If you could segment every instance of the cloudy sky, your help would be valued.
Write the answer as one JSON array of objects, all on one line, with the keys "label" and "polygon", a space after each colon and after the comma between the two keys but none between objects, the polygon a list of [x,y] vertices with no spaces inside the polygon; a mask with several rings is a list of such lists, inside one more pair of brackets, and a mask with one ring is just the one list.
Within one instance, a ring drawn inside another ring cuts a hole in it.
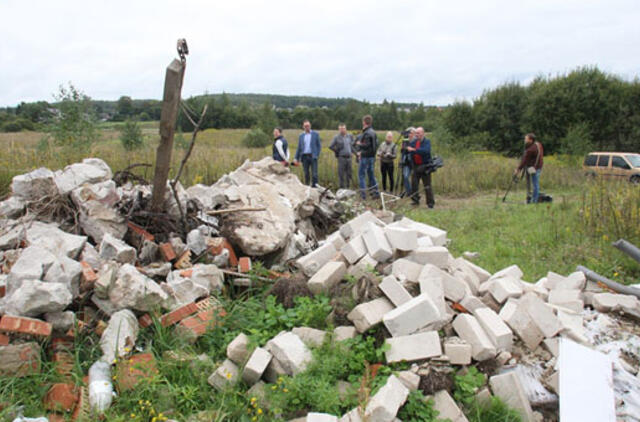
[{"label": "cloudy sky", "polygon": [[537,75],[556,75],[586,64],[631,79],[640,76],[640,2],[636,0],[521,0],[449,0],[364,1],[356,0],[288,1],[120,0],[100,1],[0,0],[0,106],[14,106],[21,101],[50,100],[60,84],[70,82],[94,99],[116,99],[124,94],[136,98],[161,98],[164,69],[174,56],[176,39],[186,37],[190,50],[182,96],[225,91],[339,97],[351,97],[377,102],[384,98],[444,105],[458,99],[471,99],[505,81],[529,82]]}]

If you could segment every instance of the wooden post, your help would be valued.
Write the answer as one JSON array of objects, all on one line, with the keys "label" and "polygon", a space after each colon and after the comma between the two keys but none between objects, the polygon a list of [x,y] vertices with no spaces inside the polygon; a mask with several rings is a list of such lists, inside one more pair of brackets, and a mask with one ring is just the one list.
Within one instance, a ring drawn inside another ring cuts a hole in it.
[{"label": "wooden post", "polygon": [[153,182],[152,201],[152,212],[163,212],[164,199],[169,170],[170,169],[176,121],[178,113],[181,96],[181,90],[186,63],[180,60],[174,59],[166,70],[164,90],[160,126],[159,130],[161,139],[157,149],[156,158],[156,164]]}]

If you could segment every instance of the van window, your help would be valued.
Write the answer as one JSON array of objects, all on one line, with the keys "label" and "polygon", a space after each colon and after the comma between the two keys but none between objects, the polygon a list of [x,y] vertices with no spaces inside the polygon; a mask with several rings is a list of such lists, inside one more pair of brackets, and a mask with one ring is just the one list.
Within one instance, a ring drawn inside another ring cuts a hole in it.
[{"label": "van window", "polygon": [[631,168],[627,162],[621,157],[615,155],[612,159],[612,167],[629,170]]},{"label": "van window", "polygon": [[600,155],[598,158],[597,166],[600,167],[608,167],[609,159],[610,156],[608,155]]},{"label": "van window", "polygon": [[597,161],[597,156],[592,154],[590,155],[588,155],[585,160],[584,163],[585,166],[595,166]]},{"label": "van window", "polygon": [[640,155],[630,155],[630,154],[625,156],[629,162],[630,162],[633,167],[640,167]]}]

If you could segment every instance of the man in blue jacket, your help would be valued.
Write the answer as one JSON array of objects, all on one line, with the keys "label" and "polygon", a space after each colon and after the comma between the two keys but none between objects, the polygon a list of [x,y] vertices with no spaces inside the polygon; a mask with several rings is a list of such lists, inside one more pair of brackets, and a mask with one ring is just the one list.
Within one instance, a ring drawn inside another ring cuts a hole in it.
[{"label": "man in blue jacket", "polygon": [[315,131],[311,130],[311,125],[309,120],[305,120],[303,123],[304,132],[300,134],[299,138],[298,147],[295,156],[296,165],[297,164],[302,161],[304,172],[305,184],[309,184],[310,180],[310,176],[309,172],[310,168],[312,173],[311,178],[311,187],[316,187],[318,180],[318,160],[321,150],[321,142],[319,134]]},{"label": "man in blue jacket", "polygon": [[416,139],[412,140],[407,150],[411,155],[413,167],[411,186],[412,190],[411,198],[414,204],[418,206],[420,197],[418,190],[421,179],[425,190],[427,208],[433,208],[435,204],[431,183],[431,172],[427,170],[429,164],[431,160],[431,149],[430,140],[424,137],[424,128],[418,127],[415,133]]}]

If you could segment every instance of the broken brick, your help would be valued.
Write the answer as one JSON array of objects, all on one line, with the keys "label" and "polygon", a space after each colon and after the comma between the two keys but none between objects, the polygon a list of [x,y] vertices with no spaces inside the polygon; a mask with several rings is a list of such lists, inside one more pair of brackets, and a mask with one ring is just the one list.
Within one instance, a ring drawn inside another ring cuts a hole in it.
[{"label": "broken brick", "polygon": [[[78,397],[78,401],[75,409],[72,415],[72,421],[87,421],[91,420],[91,409],[89,401],[89,397],[88,388],[82,385],[79,389]],[[84,377],[83,381],[85,385],[88,385],[88,377]]]},{"label": "broken brick", "polygon": [[45,409],[53,411],[69,412],[73,411],[78,400],[78,392],[76,388],[73,384],[63,383],[55,383],[48,391],[44,399],[44,405]]},{"label": "broken brick", "polygon": [[240,257],[238,261],[238,271],[241,273],[248,273],[251,269],[252,265],[251,260],[249,257]]},{"label": "broken brick", "polygon": [[92,289],[94,284],[98,278],[97,274],[95,272],[89,263],[85,261],[81,261],[80,263],[82,267],[82,275],[83,275],[81,284],[80,289],[82,292],[87,291]]},{"label": "broken brick", "polygon": [[175,268],[180,269],[185,269],[191,267],[192,265],[190,258],[191,258],[191,251],[187,249],[187,250],[183,252],[183,253],[174,265]]},{"label": "broken brick", "polygon": [[218,310],[214,308],[199,312],[195,315],[182,320],[178,326],[178,331],[184,334],[191,339],[194,339],[204,334],[207,330],[216,326],[218,318],[223,317],[227,314],[223,309]]},{"label": "broken brick", "polygon": [[1,285],[0,288],[0,298],[5,296],[6,292],[6,287],[5,285]]},{"label": "broken brick", "polygon": [[0,346],[5,346],[9,344],[9,340],[10,341],[8,336],[1,334],[0,335]]},{"label": "broken brick", "polygon": [[151,315],[147,314],[145,314],[140,317],[139,317],[138,321],[139,325],[143,328],[146,328],[152,325],[153,323],[153,321]]},{"label": "broken brick", "polygon": [[168,262],[173,260],[176,259],[176,254],[171,243],[165,242],[166,243],[161,243],[159,246],[160,251],[164,260]]},{"label": "broken brick", "polygon": [[129,229],[136,234],[144,238],[145,240],[153,242],[155,240],[155,236],[150,233],[144,229],[140,226],[134,223],[129,221],[127,224]]},{"label": "broken brick", "polygon": [[193,268],[189,268],[189,269],[184,270],[179,273],[180,276],[186,278],[190,278],[193,274]]},{"label": "broken brick", "polygon": [[194,303],[189,303],[162,316],[160,320],[163,327],[167,327],[177,323],[189,316],[197,312],[198,312],[198,306]]},{"label": "broken brick", "polygon": [[21,377],[40,372],[40,358],[41,350],[39,344],[32,342],[22,344],[10,345],[0,347],[0,375]]},{"label": "broken brick", "polygon": [[238,265],[238,259],[233,248],[227,239],[223,237],[216,238],[211,238],[207,240],[207,244],[209,247],[209,252],[213,255],[218,255],[222,253],[223,249],[227,249],[229,253],[229,262],[230,266],[235,267]]},{"label": "broken brick", "polygon": [[54,353],[52,357],[52,362],[56,363],[55,367],[55,371],[62,377],[66,378],[71,376],[73,370],[74,364],[74,359],[70,352],[64,351],[60,351]]},{"label": "broken brick", "polygon": [[122,363],[118,365],[116,374],[117,386],[119,391],[124,391],[132,389],[142,381],[142,380],[150,378],[158,374],[155,358],[152,353],[143,353],[131,356],[128,360],[126,359],[122,361]]},{"label": "broken brick", "polygon": [[0,321],[0,332],[20,334],[25,334],[40,337],[49,337],[52,332],[52,325],[46,322],[37,319],[4,315]]}]

